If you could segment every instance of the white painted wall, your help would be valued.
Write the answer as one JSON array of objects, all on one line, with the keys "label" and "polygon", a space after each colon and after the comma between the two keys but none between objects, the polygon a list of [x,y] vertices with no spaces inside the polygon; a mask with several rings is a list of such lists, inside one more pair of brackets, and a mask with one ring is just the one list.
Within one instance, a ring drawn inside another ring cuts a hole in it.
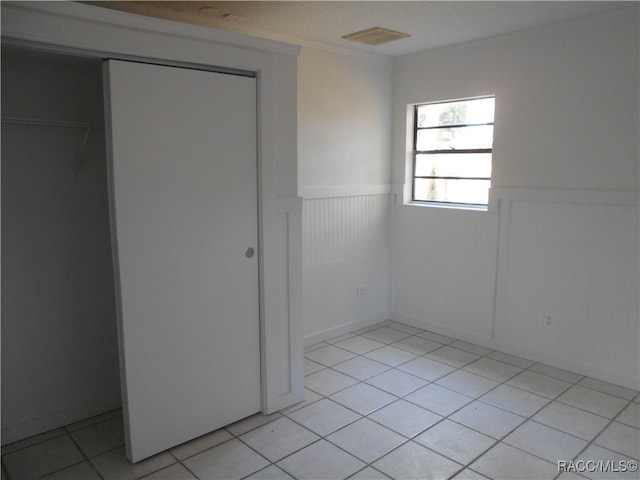
[{"label": "white painted wall", "polygon": [[390,167],[389,163],[391,119],[391,59],[384,57],[369,55],[351,55],[304,47],[300,54],[298,64],[298,143],[299,170],[298,185],[301,196],[323,196],[347,193],[352,194],[362,187],[385,185],[390,184]]},{"label": "white painted wall", "polygon": [[[390,163],[391,59],[370,55],[353,55],[304,47],[298,65],[298,125],[299,193],[305,198],[303,208],[303,293],[305,340],[308,344],[389,318],[389,273]],[[366,286],[366,295],[357,298],[358,286]]]},{"label": "white painted wall", "polygon": [[[575,22],[439,50],[401,57],[394,61],[392,174],[397,193],[393,234],[392,313],[394,318],[455,335],[638,389],[640,373],[638,285],[639,268],[638,217],[639,155],[638,137],[639,71],[638,5],[617,12]],[[403,184],[407,175],[406,130],[408,103],[496,94],[496,106],[492,193],[493,212],[468,212],[403,205]],[[553,326],[545,326],[542,317],[545,310],[554,312]]]},{"label": "white painted wall", "polygon": [[[389,318],[389,253],[390,249],[389,224],[391,202],[389,194],[380,194],[305,200],[303,211],[303,260],[304,282],[303,296],[305,327],[305,343],[310,344],[385,320]],[[365,287],[365,295],[358,295],[357,287]]]},{"label": "white painted wall", "polygon": [[[73,169],[84,135],[83,129],[52,127],[2,125],[2,443],[120,407],[120,384],[116,330],[116,319],[108,210],[104,130],[95,130],[90,134],[77,175]],[[101,63],[20,54],[2,49],[2,116],[90,122],[103,125]]]}]

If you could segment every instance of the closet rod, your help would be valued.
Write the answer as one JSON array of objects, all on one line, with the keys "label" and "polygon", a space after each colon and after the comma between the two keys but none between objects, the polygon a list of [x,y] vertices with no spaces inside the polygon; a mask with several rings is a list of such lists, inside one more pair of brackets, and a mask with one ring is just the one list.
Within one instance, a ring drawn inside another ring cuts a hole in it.
[{"label": "closet rod", "polygon": [[1,121],[3,124],[26,125],[39,126],[62,127],[87,128],[101,128],[103,125],[91,124],[87,122],[67,121],[43,119],[39,119],[16,117],[3,117]]},{"label": "closet rod", "polygon": [[22,125],[31,126],[62,127],[82,128],[85,129],[85,132],[80,149],[74,164],[74,174],[77,175],[83,155],[84,150],[90,133],[91,129],[99,129],[103,127],[103,125],[96,125],[85,122],[52,120],[44,119],[36,119],[16,117],[4,117],[1,122],[4,124]]}]

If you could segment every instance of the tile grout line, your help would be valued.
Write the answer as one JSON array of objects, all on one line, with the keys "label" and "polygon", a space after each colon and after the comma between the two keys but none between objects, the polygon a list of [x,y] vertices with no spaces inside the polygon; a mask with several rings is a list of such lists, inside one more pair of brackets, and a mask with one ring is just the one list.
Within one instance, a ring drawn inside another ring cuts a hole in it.
[{"label": "tile grout line", "polygon": [[[504,353],[497,350],[490,350],[481,354],[451,344],[459,342],[471,345],[475,344],[450,337],[440,336],[442,338],[451,338],[450,343],[442,343],[420,335],[431,332],[416,328],[417,332],[411,333],[394,327],[394,323],[388,320],[369,327],[335,337],[343,340],[337,340],[333,343],[329,343],[333,339],[328,339],[318,343],[316,348],[304,352],[304,358],[307,359],[306,355],[322,348],[332,346],[355,356],[329,365],[317,362],[323,368],[316,373],[326,369],[354,379],[356,383],[326,395],[307,387],[308,390],[319,396],[319,398],[308,403],[303,399],[300,407],[286,413],[279,413],[278,416],[237,435],[223,427],[226,432],[231,435],[231,438],[182,459],[178,459],[170,450],[166,451],[175,461],[170,465],[151,472],[145,473],[145,477],[176,464],[180,464],[191,474],[198,478],[183,462],[195,456],[224,444],[234,439],[239,441],[268,462],[268,465],[248,475],[249,476],[272,466],[279,468],[276,464],[310,446],[323,440],[356,459],[363,462],[364,466],[350,476],[353,476],[367,468],[379,471],[373,464],[401,447],[410,443],[414,443],[463,467],[453,473],[452,477],[467,469],[476,472],[469,467],[490,450],[502,443],[548,463],[553,463],[545,459],[523,449],[505,442],[504,441],[508,436],[528,421],[550,428],[562,433],[587,442],[586,446],[572,458],[577,458],[593,445],[597,446],[611,452],[627,457],[628,456],[605,447],[601,447],[595,443],[605,430],[611,426],[620,416],[624,410],[640,398],[640,394],[631,389],[626,389],[636,394],[630,399],[586,385],[578,384],[589,377],[573,374],[579,377],[573,381],[533,370],[537,365],[546,366],[545,364],[534,362],[525,367],[489,357],[493,353]],[[527,416],[513,412],[502,407],[490,403],[482,398],[499,387],[506,385],[526,393],[537,395],[537,393],[506,383],[527,370],[542,376],[568,383],[570,385],[554,397],[539,396],[547,401],[535,411]],[[448,420],[492,439],[493,443],[486,449],[464,464],[415,441],[416,438],[446,420]],[[366,419],[400,436],[403,440],[399,445],[369,462],[361,460],[352,453],[328,440],[327,437],[363,419]],[[313,441],[273,462],[258,451],[243,441],[240,437],[272,423],[283,417],[319,437]],[[608,420],[607,424],[589,441],[558,429],[541,423],[532,418],[554,401]],[[498,439],[460,423],[450,418],[462,409],[476,401],[509,414],[515,415],[525,419]],[[402,400],[441,417],[438,421],[430,425],[423,430],[411,436],[405,435],[382,423],[370,417],[374,413],[394,403]],[[324,399],[330,401],[358,415],[356,419],[325,435],[321,435],[288,416]],[[577,385],[598,393],[625,400],[626,404],[614,417],[609,418],[559,400],[557,399]],[[406,397],[432,384],[470,399],[470,401],[445,416],[408,400]],[[391,401],[376,408],[364,415],[329,397],[360,384],[373,388],[393,397]],[[478,376],[498,383],[484,393],[471,396],[436,383],[443,378],[461,370],[466,373]],[[426,382],[426,384],[401,394],[390,392],[367,382],[373,378],[389,372],[399,372]],[[400,367],[419,358],[424,358],[454,369],[449,372],[430,380],[400,369]],[[383,371],[362,379],[354,377],[350,374],[339,371],[335,367],[356,358],[362,358],[380,363],[388,368]],[[464,369],[472,364],[486,358],[520,370],[518,372],[504,379],[500,380]],[[408,360],[392,366],[366,356],[367,354],[389,346],[396,348],[415,356]],[[448,347],[477,356],[477,358],[460,366],[450,364],[433,358],[429,358],[428,355],[444,348]],[[104,478],[92,461],[85,453],[73,437],[69,428],[73,424],[62,427],[63,433],[21,448],[5,455],[10,455],[28,448],[66,435],[80,452],[85,460],[69,465],[55,472],[48,472],[47,475],[52,474],[87,461],[91,467],[100,478]],[[341,341],[349,340],[351,338],[361,338],[381,343],[381,346],[363,353],[357,353],[337,345]],[[417,353],[408,349],[402,345],[395,344],[413,338],[418,338],[440,344],[440,346],[425,353]],[[365,335],[370,332],[385,327],[405,335],[404,337],[388,342],[388,337],[384,342]],[[104,420],[89,424],[79,430],[112,420],[112,418],[105,418]],[[93,457],[93,459],[122,447],[118,446]],[[2,461],[2,467],[7,479],[12,480]],[[559,472],[553,478],[557,479],[563,472]],[[565,371],[572,374],[573,372]],[[636,427],[627,425],[632,428]]]},{"label": "tile grout line", "polygon": [[[516,365],[512,365],[512,364],[495,359],[491,359],[491,360],[520,369],[520,371],[511,376],[506,378],[500,382],[492,388],[486,392],[485,392],[479,396],[475,397],[469,397],[474,399],[473,400],[459,409],[451,413],[434,424],[425,429],[422,433],[419,433],[410,438],[409,441],[414,441],[413,439],[438,424],[442,422],[443,420],[448,419],[455,422],[456,421],[449,418],[449,417],[454,414],[461,409],[468,405],[474,401],[479,401],[494,408],[498,408],[499,409],[519,416],[525,419],[515,427],[497,440],[493,445],[476,457],[463,468],[469,468],[472,463],[487,452],[489,450],[497,445],[501,443],[508,445],[513,448],[515,448],[534,457],[553,465],[553,463],[548,460],[538,456],[530,452],[528,452],[517,447],[504,442],[504,439],[510,435],[514,431],[529,420],[538,423],[532,417],[534,416],[547,406],[553,402],[557,401],[564,404],[564,403],[557,400],[563,394],[570,389],[575,386],[586,377],[580,376],[572,382],[562,379],[558,378],[531,370],[531,368],[538,364],[543,365],[538,362],[534,362],[527,367],[520,367]],[[541,397],[548,401],[542,406],[528,416],[524,416],[497,406],[489,403],[480,399],[480,398],[503,385],[506,385],[517,389],[527,393],[533,394],[535,393],[522,389],[518,388],[517,386],[509,385],[507,382],[516,376],[520,374],[525,371],[530,371],[539,375],[545,376],[559,380],[563,381],[569,384],[567,388],[558,393],[556,396],[551,398],[547,397]],[[497,381],[495,378],[487,377],[481,374],[467,370],[463,368],[483,358],[488,358],[488,356],[497,351],[493,350],[488,352],[487,351],[484,355],[480,355],[479,358],[467,363],[448,373],[431,381],[427,385],[432,383],[436,383],[441,378],[445,376],[453,373],[459,370],[464,370],[465,372],[475,374],[493,381]],[[617,398],[622,398],[612,394],[605,392],[600,392],[599,390],[593,389],[587,386],[583,386],[583,388],[589,388],[589,389],[600,393],[604,393],[608,394]],[[632,400],[627,400],[627,405],[617,414],[615,418],[620,415],[621,412],[631,404],[635,400],[631,399]],[[589,447],[602,432],[598,433],[585,448],[585,449]],[[450,346],[451,344],[446,345],[442,345],[436,349],[432,350],[433,351],[439,350],[445,346]],[[418,358],[424,357],[432,352],[428,352],[426,353],[415,358]],[[395,367],[392,367],[392,369],[396,369],[397,367],[405,364],[412,360],[408,361],[400,364]],[[557,430],[563,433],[572,436],[576,438],[580,438],[570,434],[568,432],[564,432],[560,430]],[[611,421],[605,426],[603,430],[607,428],[615,419],[611,419]],[[330,368],[334,366],[345,362],[338,362],[330,367],[325,365],[326,368]],[[401,339],[395,342],[385,344],[387,345],[391,345],[405,339]],[[405,396],[411,393],[407,393],[406,395],[399,397],[393,394],[400,399],[404,399]],[[361,383],[366,383],[367,378],[366,380],[360,380]],[[404,443],[397,447],[398,448],[408,442],[404,442]],[[554,478],[560,475],[561,473],[560,471]],[[473,352],[468,352],[473,354],[478,355],[477,353]],[[387,452],[383,457],[387,455],[392,452]],[[467,426],[459,424],[467,428],[471,428]],[[356,354],[360,356],[365,356],[362,354]],[[420,387],[414,391],[418,390],[424,387]],[[387,428],[390,428],[385,425],[381,425]],[[417,333],[411,336],[417,336]],[[395,348],[403,348],[399,346]],[[369,379],[374,377],[377,375],[373,375],[375,376],[369,378]],[[390,325],[389,328],[393,328]],[[406,339],[411,337],[405,337]],[[424,338],[423,336],[418,338]],[[460,391],[455,393],[461,393]],[[636,398],[639,394],[633,398]],[[593,413],[592,411],[587,413]],[[364,418],[368,418],[368,414],[367,416]],[[477,432],[483,434],[483,432]],[[586,439],[580,439],[584,441]],[[444,456],[448,459],[449,457]],[[456,348],[455,346],[451,348]],[[403,373],[408,373],[407,371]],[[383,406],[379,408],[384,408]],[[578,408],[577,406],[573,408]],[[373,413],[372,411],[369,415]],[[375,422],[372,418],[371,420]],[[395,433],[400,433],[399,431]],[[434,453],[439,453],[438,451]],[[419,407],[424,408],[422,407],[418,405]],[[574,407],[571,404],[570,406]],[[471,429],[475,431],[477,430]],[[409,352],[412,353],[416,352]],[[393,429],[390,430],[394,431]],[[455,342],[450,343],[456,343]],[[384,347],[379,347],[382,348]],[[465,351],[467,350],[462,350]],[[356,352],[351,352],[354,353]],[[529,359],[524,359],[527,360]],[[349,360],[344,360],[347,361]],[[433,360],[436,361],[438,360]],[[444,362],[439,362],[442,363]],[[398,370],[401,371],[403,370]],[[387,372],[382,372],[385,373]],[[417,377],[420,378],[422,377]],[[427,379],[422,379],[425,380]],[[582,410],[584,409],[579,409]],[[437,412],[432,412],[435,413]],[[545,424],[540,424],[543,425]],[[452,460],[454,459],[449,459]],[[455,462],[458,463],[460,462]]]}]

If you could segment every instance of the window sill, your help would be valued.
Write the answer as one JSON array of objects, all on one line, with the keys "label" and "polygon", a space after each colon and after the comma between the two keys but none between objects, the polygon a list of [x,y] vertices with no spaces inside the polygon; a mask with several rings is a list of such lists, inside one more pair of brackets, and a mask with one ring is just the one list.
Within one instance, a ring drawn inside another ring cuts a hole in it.
[{"label": "window sill", "polygon": [[488,206],[484,206],[463,204],[432,203],[422,202],[407,202],[404,206],[411,206],[429,208],[435,209],[452,210],[464,211],[481,212],[490,213]]}]

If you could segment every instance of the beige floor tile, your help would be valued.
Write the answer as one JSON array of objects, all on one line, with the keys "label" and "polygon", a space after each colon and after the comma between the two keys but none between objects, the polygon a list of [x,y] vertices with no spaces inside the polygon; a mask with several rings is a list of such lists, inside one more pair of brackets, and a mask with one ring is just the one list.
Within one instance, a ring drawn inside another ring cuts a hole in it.
[{"label": "beige floor tile", "polygon": [[327,396],[344,389],[359,382],[358,380],[338,372],[331,369],[326,369],[305,377],[305,387],[323,396]]},{"label": "beige floor tile", "polygon": [[626,400],[632,400],[639,392],[628,388],[606,382],[588,377],[584,377],[576,384],[578,385],[619,397],[623,398]]},{"label": "beige floor tile", "polygon": [[402,436],[368,419],[363,418],[326,437],[327,440],[363,461],[367,463],[371,463],[385,454],[402,444],[406,439]]},{"label": "beige floor tile", "polygon": [[323,399],[288,415],[292,419],[319,435],[325,436],[361,418],[360,415],[328,399]]},{"label": "beige floor tile", "polygon": [[190,472],[182,465],[178,463],[175,464],[141,478],[145,480],[196,480],[196,477]]},{"label": "beige floor tile", "polygon": [[372,377],[390,369],[389,366],[362,356],[357,357],[334,366],[333,369],[360,380],[366,380]]},{"label": "beige floor tile", "polygon": [[70,434],[86,456],[90,458],[124,445],[125,442],[123,421],[122,417],[116,417],[100,423],[94,424],[79,430],[74,431]]},{"label": "beige floor tile", "polygon": [[530,392],[507,385],[503,384],[490,391],[486,394],[479,398],[481,401],[517,414],[528,417],[534,414],[551,401],[550,399],[536,395]]},{"label": "beige floor tile", "polygon": [[233,438],[229,432],[223,429],[220,429],[180,445],[171,449],[170,453],[178,459],[183,460],[196,454],[220,444]]},{"label": "beige floor tile", "polygon": [[224,480],[240,478],[247,476],[260,470],[268,466],[270,462],[237,439],[233,439],[206,451],[192,457],[183,462],[185,466],[199,478],[210,480]]},{"label": "beige floor tile", "polygon": [[401,349],[388,345],[387,346],[368,352],[365,356],[372,359],[393,367],[400,365],[416,358],[416,355]]},{"label": "beige floor tile", "polygon": [[298,403],[284,409],[278,413],[284,414],[288,414],[305,407],[323,398],[322,396],[310,390],[305,388],[305,397],[304,401]]},{"label": "beige floor tile", "polygon": [[406,396],[404,399],[441,415],[446,416],[461,408],[465,405],[473,401],[473,398],[464,395],[432,383]]},{"label": "beige floor tile", "polygon": [[554,401],[531,418],[538,422],[565,432],[588,441],[590,441],[607,426],[609,420],[605,418],[585,411],[556,401]]},{"label": "beige floor tile", "polygon": [[331,345],[326,346],[305,354],[305,358],[328,367],[332,366],[355,357],[355,354],[341,348]]},{"label": "beige floor tile", "polygon": [[415,335],[419,333],[423,333],[424,331],[423,329],[404,324],[398,322],[392,321],[385,326],[413,335]]},{"label": "beige floor tile", "polygon": [[571,387],[571,384],[562,380],[528,370],[527,370],[505,382],[508,384],[534,393],[551,399],[555,398]]},{"label": "beige floor tile", "polygon": [[511,446],[500,443],[494,447],[488,452],[470,465],[470,468],[479,472],[493,479],[498,480],[502,479],[509,480],[527,480],[534,479],[538,480],[553,479],[558,475],[557,465],[546,461],[526,453]]},{"label": "beige floor tile", "polygon": [[437,384],[458,392],[475,398],[479,397],[500,384],[493,380],[462,370],[457,370],[444,377],[437,380]]},{"label": "beige floor tile", "polygon": [[275,465],[270,465],[270,466],[255,473],[246,478],[245,480],[290,480],[288,479],[295,480],[291,476]]},{"label": "beige floor tile", "polygon": [[473,353],[446,346],[436,350],[435,350],[426,355],[426,357],[438,361],[457,367],[462,367],[480,358],[481,357]]},{"label": "beige floor tile", "polygon": [[470,469],[465,469],[450,480],[489,480],[487,477],[474,471]]},{"label": "beige floor tile", "polygon": [[321,440],[286,458],[276,464],[291,476],[299,480],[331,480],[347,478],[367,465],[366,464],[326,441]]},{"label": "beige floor tile", "polygon": [[460,340],[456,340],[449,345],[452,347],[457,348],[463,350],[482,356],[484,356],[492,352],[492,349],[475,344],[467,342]]},{"label": "beige floor tile", "polygon": [[618,422],[640,429],[640,404],[632,402],[614,419]]},{"label": "beige floor tile", "polygon": [[275,420],[281,417],[281,414],[276,412],[270,415],[263,415],[262,413],[258,413],[241,420],[225,427],[226,430],[233,435],[239,436],[249,431]]},{"label": "beige floor tile", "polygon": [[445,419],[414,439],[414,441],[427,447],[451,459],[464,465],[468,464],[496,443],[496,440],[486,435],[479,433],[455,422]]},{"label": "beige floor tile", "polygon": [[529,360],[524,358],[497,351],[495,351],[487,355],[487,359],[488,358],[506,363],[513,366],[525,369],[533,365],[535,362]]},{"label": "beige floor tile", "polygon": [[462,465],[454,462],[412,441],[410,441],[375,462],[372,466],[394,479],[423,479],[427,478],[438,479],[445,479],[450,477],[460,470],[462,470]]},{"label": "beige floor tile", "polygon": [[364,333],[363,336],[367,337],[379,342],[386,344],[393,343],[398,341],[409,336],[407,333],[394,329],[387,327],[383,327]]},{"label": "beige floor tile", "polygon": [[326,367],[305,357],[304,360],[304,375],[306,376],[316,372],[322,370]]},{"label": "beige floor tile", "polygon": [[450,337],[433,332],[426,331],[421,333],[417,334],[417,336],[431,340],[435,342],[440,343],[444,345],[448,345],[452,343],[457,339]]},{"label": "beige floor tile", "polygon": [[423,408],[417,406],[404,400],[398,400],[374,412],[368,417],[385,426],[409,438],[410,438],[425,430],[442,419],[443,417]]},{"label": "beige floor tile", "polygon": [[101,480],[101,478],[88,461],[86,461],[45,476],[41,478],[48,480]]},{"label": "beige floor tile", "polygon": [[617,422],[612,422],[594,441],[594,443],[605,448],[622,454],[635,460],[640,461],[640,430]]},{"label": "beige floor tile", "polygon": [[69,436],[65,435],[38,443],[6,455],[2,457],[2,462],[11,478],[20,479],[36,478],[62,469],[84,461],[84,457]]},{"label": "beige floor tile", "polygon": [[320,342],[315,344],[306,346],[304,348],[304,352],[305,354],[311,352],[320,348],[326,347],[329,344],[324,342]]},{"label": "beige floor tile", "polygon": [[319,439],[317,435],[286,417],[282,417],[268,424],[251,431],[241,436],[240,439],[245,443],[272,462],[276,462],[286,456]]},{"label": "beige floor tile", "polygon": [[[577,472],[588,478],[595,480],[607,479],[608,480],[638,480],[638,471],[631,471],[626,468],[621,468],[622,465],[629,465],[633,460],[623,455],[593,444],[578,456],[577,460],[583,462],[583,467],[590,465],[592,468],[581,469]],[[606,464],[607,468],[597,466]]]},{"label": "beige floor tile", "polygon": [[392,369],[367,380],[367,383],[387,392],[400,397],[404,396],[429,383],[423,379],[396,369]]},{"label": "beige floor tile", "polygon": [[356,336],[354,333],[345,333],[347,334],[340,335],[336,337],[332,337],[331,339],[325,340],[325,343],[330,344],[335,344],[339,342]]},{"label": "beige floor tile", "polygon": [[499,382],[503,382],[513,377],[522,371],[521,368],[484,357],[477,360],[476,361],[465,366],[464,370],[486,377]]},{"label": "beige floor tile", "polygon": [[69,432],[82,429],[94,424],[99,423],[116,418],[122,418],[123,415],[122,408],[118,408],[92,417],[75,422],[64,427]]},{"label": "beige floor tile", "polygon": [[367,415],[376,410],[396,400],[396,397],[364,383],[360,383],[335,394],[329,397],[334,401],[339,403],[363,415]]},{"label": "beige floor tile", "polygon": [[625,408],[629,401],[611,395],[576,385],[572,387],[557,398],[557,401],[577,407],[608,418],[613,418]]},{"label": "beige floor tile", "polygon": [[65,428],[57,428],[25,439],[2,446],[1,450],[2,456],[48,440],[67,435]]},{"label": "beige floor tile", "polygon": [[439,343],[431,341],[431,340],[416,336],[412,336],[403,339],[399,341],[392,344],[394,346],[411,352],[418,355],[424,355],[430,352],[442,347],[444,345]]},{"label": "beige floor tile", "polygon": [[455,367],[424,357],[420,357],[399,366],[398,369],[429,381],[434,381],[441,377],[442,377],[455,370]]},{"label": "beige floor tile", "polygon": [[167,453],[162,453],[133,464],[126,458],[124,447],[115,450],[93,458],[91,462],[102,477],[106,480],[132,480],[157,471],[177,462],[174,457]]},{"label": "beige floor tile", "polygon": [[361,355],[373,350],[383,347],[385,344],[363,336],[356,336],[337,343],[335,345],[339,347],[350,351],[357,354]]},{"label": "beige floor tile", "polygon": [[479,401],[475,401],[459,410],[449,418],[453,420],[475,430],[497,439],[504,437],[518,426],[525,421],[525,418]]},{"label": "beige floor tile", "polygon": [[588,478],[573,472],[564,471],[564,472],[559,475],[556,479],[557,480],[583,480]]},{"label": "beige floor tile", "polygon": [[349,478],[349,480],[389,480],[389,477],[371,467],[367,467],[361,470]]},{"label": "beige floor tile", "polygon": [[561,460],[571,460],[588,445],[587,441],[533,421],[527,421],[504,439],[503,442],[540,457],[555,464]]},{"label": "beige floor tile", "polygon": [[530,371],[538,373],[571,383],[575,383],[579,381],[582,377],[582,376],[569,371],[543,364],[537,363],[529,368]]}]

